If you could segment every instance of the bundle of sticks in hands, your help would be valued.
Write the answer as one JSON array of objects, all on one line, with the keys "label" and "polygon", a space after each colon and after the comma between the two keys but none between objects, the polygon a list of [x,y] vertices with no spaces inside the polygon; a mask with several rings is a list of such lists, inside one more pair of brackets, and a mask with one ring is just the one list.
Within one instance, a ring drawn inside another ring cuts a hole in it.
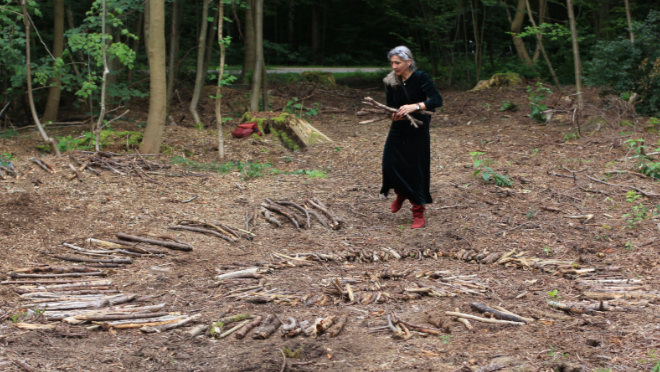
[{"label": "bundle of sticks in hands", "polygon": [[[398,112],[398,109],[382,104],[370,97],[364,97],[361,103],[365,106],[355,114],[359,116],[373,115],[376,114],[381,116],[379,117],[359,122],[361,124],[366,124],[382,120],[390,119],[393,113]],[[410,124],[416,128],[423,124],[421,121],[408,114],[405,117],[412,123]],[[432,112],[420,110],[419,113],[431,116]]]}]

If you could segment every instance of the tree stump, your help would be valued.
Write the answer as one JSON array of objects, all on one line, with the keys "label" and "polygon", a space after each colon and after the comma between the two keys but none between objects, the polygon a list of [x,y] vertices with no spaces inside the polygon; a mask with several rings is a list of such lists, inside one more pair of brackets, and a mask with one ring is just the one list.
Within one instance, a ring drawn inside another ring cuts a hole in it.
[{"label": "tree stump", "polygon": [[271,134],[279,138],[285,147],[293,151],[296,151],[315,144],[322,143],[330,143],[332,140],[304,119],[292,114],[284,112],[274,117],[273,113],[265,112],[249,112],[244,115],[242,119],[243,122],[257,121],[260,131],[265,134]]}]

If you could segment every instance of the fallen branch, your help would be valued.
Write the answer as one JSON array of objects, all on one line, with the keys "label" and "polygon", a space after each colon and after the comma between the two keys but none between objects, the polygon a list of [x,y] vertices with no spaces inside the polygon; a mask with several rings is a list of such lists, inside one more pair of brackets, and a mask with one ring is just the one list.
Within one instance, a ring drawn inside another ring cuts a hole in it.
[{"label": "fallen branch", "polygon": [[258,273],[259,269],[257,267],[253,267],[243,270],[237,271],[221,274],[215,277],[216,280],[222,280],[236,278],[250,278],[259,279],[264,276]]},{"label": "fallen branch", "polygon": [[202,314],[196,314],[176,322],[172,323],[164,324],[153,326],[144,326],[139,330],[145,333],[158,333],[177,328],[181,327],[190,323],[194,321],[199,318]]},{"label": "fallen branch", "polygon": [[272,314],[269,314],[261,326],[255,330],[252,336],[253,339],[267,339],[271,335],[280,327],[281,323],[278,317]]},{"label": "fallen branch", "polygon": [[456,317],[460,318],[476,320],[481,322],[497,324],[524,325],[526,323],[513,321],[496,319],[479,317],[474,315],[457,312],[446,311],[445,314]]},{"label": "fallen branch", "polygon": [[481,303],[474,302],[470,304],[473,309],[482,313],[490,314],[497,319],[506,320],[516,322],[526,323],[526,321],[516,316],[506,313],[499,311]]},{"label": "fallen branch", "polygon": [[[373,107],[373,108],[380,109],[382,114],[395,113],[399,111],[399,110],[395,108],[390,107],[380,103],[370,97],[366,97],[362,99],[362,104]],[[416,128],[423,124],[421,121],[413,117],[409,113],[404,116],[410,121],[412,126]],[[419,113],[427,115],[431,114],[431,112],[425,111],[420,110]]]},{"label": "fallen branch", "polygon": [[256,327],[261,324],[262,320],[262,316],[256,316],[255,318],[240,329],[235,333],[235,338],[240,339],[244,338],[250,330]]},{"label": "fallen branch", "polygon": [[132,241],[145,243],[162,246],[173,250],[190,251],[193,249],[189,244],[183,243],[174,242],[141,237],[122,233],[116,233],[117,238],[128,241]]}]

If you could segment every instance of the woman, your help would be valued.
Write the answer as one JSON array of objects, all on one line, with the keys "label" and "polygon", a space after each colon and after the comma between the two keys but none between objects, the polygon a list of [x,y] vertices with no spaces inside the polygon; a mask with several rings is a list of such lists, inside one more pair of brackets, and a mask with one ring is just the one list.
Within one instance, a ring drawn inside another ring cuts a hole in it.
[{"label": "woman", "polygon": [[[412,229],[420,228],[425,225],[424,211],[426,204],[432,203],[430,192],[430,135],[429,131],[430,115],[422,113],[422,111],[432,111],[443,104],[442,97],[427,73],[417,70],[410,49],[405,46],[397,46],[388,53],[392,70],[383,80],[386,86],[387,105],[399,110],[392,115],[392,123],[384,148],[382,168],[383,178],[381,191],[386,197],[390,189],[394,189],[396,197],[390,208],[393,213],[398,212],[407,198],[412,204],[413,219]],[[406,117],[408,113],[423,124],[415,128]]]}]

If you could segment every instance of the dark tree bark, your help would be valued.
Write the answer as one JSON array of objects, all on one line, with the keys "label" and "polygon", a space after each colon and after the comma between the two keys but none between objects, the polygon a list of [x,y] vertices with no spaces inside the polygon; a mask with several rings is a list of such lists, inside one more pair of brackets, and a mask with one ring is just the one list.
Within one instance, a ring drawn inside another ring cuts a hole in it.
[{"label": "dark tree bark", "polygon": [[[61,58],[63,53],[64,39],[64,0],[55,0],[53,6],[54,6],[53,25],[53,48],[52,53],[54,58]],[[50,80],[50,87],[42,120],[46,122],[51,122],[57,120],[58,113],[61,94],[61,82],[59,76]]]},{"label": "dark tree bark", "polygon": [[206,75],[206,71],[204,68],[206,56],[205,52],[208,29],[208,14],[209,0],[203,0],[202,5],[202,14],[200,19],[201,25],[198,37],[197,50],[197,55],[196,76],[191,101],[189,106],[189,110],[193,118],[193,123],[195,126],[203,124],[199,115],[197,108],[201,92]]},{"label": "dark tree bark", "polygon": [[576,29],[575,18],[573,8],[572,0],[567,0],[566,3],[567,3],[568,15],[571,32],[572,47],[573,51],[574,63],[575,78],[576,86],[576,92],[578,100],[578,110],[581,111],[583,107],[583,98],[582,94],[583,90],[581,76],[582,72],[580,55],[579,50],[578,37]]},{"label": "dark tree bark", "polygon": [[245,12],[245,28],[244,51],[244,55],[243,66],[240,79],[243,83],[248,83],[254,69],[256,61],[256,52],[255,45],[256,41],[255,36],[255,24],[254,20],[255,6],[255,0],[248,0],[248,8]]},{"label": "dark tree bark", "polygon": [[256,59],[252,83],[250,106],[250,111],[258,111],[259,107],[259,100],[262,87],[264,62],[263,51],[263,0],[255,0],[255,14],[254,18],[255,30],[255,49]]},{"label": "dark tree bark", "polygon": [[149,0],[149,31],[148,48],[147,48],[150,72],[150,86],[149,109],[147,123],[140,148],[140,152],[145,153],[159,153],[162,140],[162,136],[165,124],[166,112],[166,55],[165,32],[165,21],[164,0]]},{"label": "dark tree bark", "polygon": [[169,50],[168,64],[167,85],[167,100],[168,114],[169,111],[175,84],[178,73],[178,63],[177,59],[179,50],[180,32],[180,0],[173,0],[171,8],[171,22]]}]

